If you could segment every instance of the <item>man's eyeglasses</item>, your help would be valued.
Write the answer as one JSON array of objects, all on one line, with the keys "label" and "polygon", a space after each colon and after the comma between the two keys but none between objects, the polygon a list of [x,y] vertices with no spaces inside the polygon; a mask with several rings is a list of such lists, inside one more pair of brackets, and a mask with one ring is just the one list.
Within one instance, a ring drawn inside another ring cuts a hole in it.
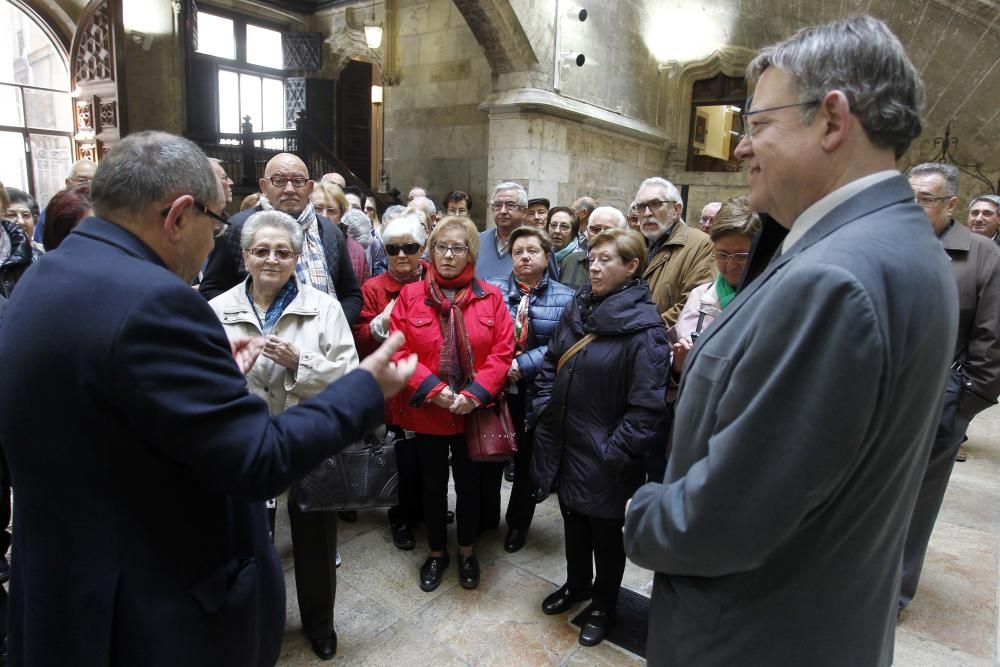
[{"label": "man's eyeglasses", "polygon": [[925,208],[929,208],[934,206],[940,202],[952,199],[954,195],[936,196],[917,195],[914,199],[916,203]]},{"label": "man's eyeglasses", "polygon": [[[214,212],[205,204],[195,200],[192,204],[192,208],[213,219],[214,223],[213,228],[213,236],[217,238],[222,236],[229,227],[230,223],[227,219]],[[170,212],[170,206],[161,211],[160,215],[165,216]]]},{"label": "man's eyeglasses", "polygon": [[413,255],[420,251],[421,245],[414,242],[415,243],[397,244],[385,244],[385,249],[389,257],[397,256],[401,250],[406,255]]},{"label": "man's eyeglasses", "polygon": [[307,178],[303,177],[295,177],[289,178],[282,176],[272,176],[267,179],[273,187],[284,188],[290,181],[294,188],[299,189],[304,187],[311,181]]},{"label": "man's eyeglasses", "polygon": [[568,231],[572,229],[572,225],[567,223],[549,223],[549,229],[555,231]]},{"label": "man's eyeglasses", "polygon": [[644,202],[635,202],[634,207],[637,213],[642,213],[647,208],[654,213],[667,204],[671,204],[676,203],[671,201],[663,201],[655,198]]},{"label": "man's eyeglasses", "polygon": [[[753,116],[762,113],[781,110],[791,108],[806,106],[811,106],[819,104],[822,100],[817,100],[795,103],[751,111],[740,115],[743,127],[743,134],[740,135],[740,141],[745,137],[752,142],[753,128],[752,124],[749,119]],[[750,103],[749,100],[747,106],[749,107]]]},{"label": "man's eyeglasses", "polygon": [[290,250],[282,248],[274,249],[263,247],[255,247],[247,250],[249,254],[258,259],[267,260],[272,254],[279,261],[287,261],[296,255],[294,252]]},{"label": "man's eyeglasses", "polygon": [[435,252],[441,255],[445,255],[449,253],[456,257],[464,256],[468,250],[468,246],[451,246],[441,243],[435,243],[434,248]]},{"label": "man's eyeglasses", "polygon": [[735,253],[728,253],[721,251],[715,251],[714,254],[717,262],[721,265],[725,265],[732,261],[734,262],[736,266],[745,266],[749,257],[749,252]]},{"label": "man's eyeglasses", "polygon": [[497,212],[501,211],[505,209],[513,211],[522,208],[518,202],[506,201],[499,201],[497,202],[492,202],[491,207],[493,211]]}]

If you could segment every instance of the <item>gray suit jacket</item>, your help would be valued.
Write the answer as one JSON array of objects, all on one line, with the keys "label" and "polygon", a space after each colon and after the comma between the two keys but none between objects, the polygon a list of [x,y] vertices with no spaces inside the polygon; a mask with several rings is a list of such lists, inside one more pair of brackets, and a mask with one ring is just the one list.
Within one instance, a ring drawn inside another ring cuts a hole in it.
[{"label": "gray suit jacket", "polygon": [[956,288],[945,255],[905,179],[898,176],[871,187],[837,207],[744,289],[700,339],[688,358],[675,411],[672,452],[664,484],[647,484],[635,494],[625,524],[626,551],[633,562],[656,571],[647,654],[650,665],[887,665],[891,663],[903,539],[938,418],[957,327]]}]

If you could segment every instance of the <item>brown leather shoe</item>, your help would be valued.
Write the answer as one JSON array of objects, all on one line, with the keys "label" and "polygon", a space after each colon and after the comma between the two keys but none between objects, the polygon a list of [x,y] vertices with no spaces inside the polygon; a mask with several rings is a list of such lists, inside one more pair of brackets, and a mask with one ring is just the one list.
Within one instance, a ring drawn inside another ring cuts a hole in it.
[{"label": "brown leather shoe", "polygon": [[968,454],[967,450],[964,445],[961,445],[958,450],[955,459],[956,462],[966,462],[968,458]]}]

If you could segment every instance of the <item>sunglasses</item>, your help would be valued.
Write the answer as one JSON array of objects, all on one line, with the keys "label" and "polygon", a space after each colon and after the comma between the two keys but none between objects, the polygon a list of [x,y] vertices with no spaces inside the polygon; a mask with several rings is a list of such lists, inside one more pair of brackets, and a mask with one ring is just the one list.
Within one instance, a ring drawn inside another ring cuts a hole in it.
[{"label": "sunglasses", "polygon": [[247,250],[247,252],[256,258],[261,259],[267,259],[273,254],[276,259],[280,261],[286,261],[292,258],[296,254],[292,251],[287,249],[273,249],[262,247],[255,247]]},{"label": "sunglasses", "polygon": [[389,256],[397,256],[401,250],[407,255],[412,255],[417,253],[421,247],[419,243],[407,243],[402,245],[392,244],[385,244],[385,250]]}]

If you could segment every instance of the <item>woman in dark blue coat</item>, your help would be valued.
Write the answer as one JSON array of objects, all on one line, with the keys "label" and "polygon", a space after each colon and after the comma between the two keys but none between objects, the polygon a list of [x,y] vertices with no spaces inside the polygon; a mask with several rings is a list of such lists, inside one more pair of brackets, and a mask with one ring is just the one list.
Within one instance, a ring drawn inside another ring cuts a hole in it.
[{"label": "woman in dark blue coat", "polygon": [[518,450],[514,458],[515,478],[505,518],[508,526],[504,547],[507,552],[516,552],[524,546],[535,508],[529,471],[534,433],[534,420],[531,407],[536,391],[535,380],[541,369],[548,342],[567,304],[572,300],[574,290],[549,278],[546,271],[552,252],[552,243],[546,235],[535,227],[520,227],[511,234],[510,243],[513,271],[506,278],[489,281],[500,289],[514,322],[515,354],[509,373],[508,402],[516,430]]},{"label": "woman in dark blue coat", "polygon": [[[614,622],[615,606],[624,571],[625,555],[622,534],[625,504],[645,479],[645,456],[653,442],[666,437],[665,391],[671,355],[663,320],[650,298],[647,284],[636,278],[646,256],[645,241],[639,233],[629,229],[609,229],[590,240],[590,284],[584,285],[565,311],[549,343],[542,370],[536,382],[538,393],[534,406],[538,419],[530,471],[539,500],[556,484],[565,527],[567,582],[542,602],[544,614],[561,614],[578,601],[593,598],[580,635],[580,643],[589,647],[601,642]],[[596,576],[594,580],[591,561],[596,561]]]}]

